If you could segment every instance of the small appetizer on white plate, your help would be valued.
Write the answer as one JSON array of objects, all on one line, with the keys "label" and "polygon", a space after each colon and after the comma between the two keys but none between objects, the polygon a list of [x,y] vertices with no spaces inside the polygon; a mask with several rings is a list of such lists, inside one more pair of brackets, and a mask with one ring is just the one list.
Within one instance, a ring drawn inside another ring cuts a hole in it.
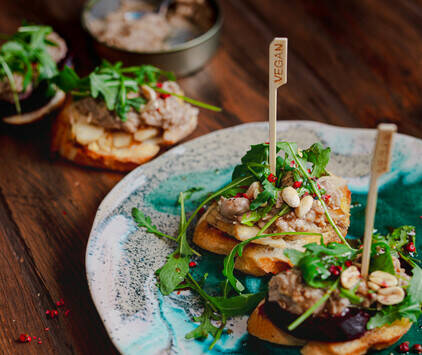
[{"label": "small appetizer on white plate", "polygon": [[148,65],[129,67],[122,67],[121,63],[112,64],[104,62],[86,77],[80,78],[71,68],[65,67],[55,80],[56,84],[63,90],[70,93],[69,99],[53,125],[52,150],[57,151],[64,157],[79,164],[96,167],[124,171],[132,170],[139,165],[148,161],[157,155],[161,148],[173,145],[192,133],[197,126],[198,110],[194,105],[218,111],[221,109],[185,97],[182,90],[176,82],[173,74]]},{"label": "small appetizer on white plate", "polygon": [[250,316],[248,324],[249,333],[259,338],[273,343],[294,346],[303,345],[302,354],[322,354],[345,355],[364,354],[371,349],[379,350],[389,347],[400,339],[418,319],[421,313],[422,293],[422,270],[413,258],[415,251],[415,228],[410,226],[401,226],[385,237],[378,235],[373,236],[370,273],[366,280],[360,275],[361,265],[362,249],[353,249],[346,245],[333,242],[319,245],[315,243],[308,244],[303,252],[287,248],[284,252],[293,262],[295,267],[273,276],[269,283],[267,296]]},{"label": "small appetizer on white plate", "polygon": [[58,74],[58,65],[65,59],[67,52],[67,47],[64,40],[48,26],[26,25],[18,28],[17,32],[8,39],[0,48],[0,107],[1,117],[4,122],[17,125],[25,124],[38,120],[64,103],[65,95],[63,91],[57,89],[52,80]]},{"label": "small appetizer on white plate", "polygon": [[278,151],[283,151],[285,155],[277,157],[277,173],[275,177],[268,168],[268,144],[254,145],[242,159],[242,164],[235,168],[232,178],[234,183],[240,179],[245,180],[220,196],[216,201],[211,204],[196,226],[193,242],[202,248],[215,253],[226,255],[237,245],[264,232],[273,236],[255,239],[245,247],[241,256],[236,259],[236,268],[246,273],[259,276],[270,273],[275,274],[292,266],[291,262],[284,253],[284,249],[291,248],[302,250],[304,245],[322,240],[318,233],[322,234],[325,242],[336,241],[343,241],[349,226],[351,194],[344,179],[333,175],[325,170],[330,154],[330,148],[324,149],[318,142],[306,150],[298,151],[294,144],[278,142]]}]

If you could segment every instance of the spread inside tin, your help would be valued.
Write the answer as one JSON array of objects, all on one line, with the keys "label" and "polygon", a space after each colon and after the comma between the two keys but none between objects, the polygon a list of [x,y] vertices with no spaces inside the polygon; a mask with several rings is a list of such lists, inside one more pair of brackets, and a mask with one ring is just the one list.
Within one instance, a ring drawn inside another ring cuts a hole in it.
[{"label": "spread inside tin", "polygon": [[177,45],[193,39],[201,35],[210,29],[215,21],[215,14],[213,9],[206,0],[174,0],[167,10],[159,12],[157,4],[145,1],[133,0],[121,0],[118,8],[114,11],[108,13],[105,17],[92,19],[87,25],[92,34],[100,41],[110,46],[125,50],[140,52],[149,52],[167,50]]}]

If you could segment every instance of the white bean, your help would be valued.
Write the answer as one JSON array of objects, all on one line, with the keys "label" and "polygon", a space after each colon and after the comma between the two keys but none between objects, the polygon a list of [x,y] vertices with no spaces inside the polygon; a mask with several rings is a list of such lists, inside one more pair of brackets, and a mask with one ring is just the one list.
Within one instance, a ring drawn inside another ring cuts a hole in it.
[{"label": "white bean", "polygon": [[300,204],[300,200],[299,196],[297,192],[294,188],[289,186],[290,187],[287,187],[282,190],[282,197],[286,204],[293,208],[295,208],[299,206]]},{"label": "white bean", "polygon": [[308,195],[306,196],[305,196],[301,199],[300,204],[295,210],[295,213],[298,218],[302,218],[308,213],[312,206],[314,200],[312,196]]}]

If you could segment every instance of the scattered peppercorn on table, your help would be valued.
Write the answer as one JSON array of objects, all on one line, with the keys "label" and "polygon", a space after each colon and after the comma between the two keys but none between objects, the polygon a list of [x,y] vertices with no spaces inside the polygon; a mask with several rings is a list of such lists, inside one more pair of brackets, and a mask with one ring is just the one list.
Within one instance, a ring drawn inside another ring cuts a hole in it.
[{"label": "scattered peppercorn on table", "polygon": [[[380,120],[397,123],[400,132],[422,137],[421,113],[422,81],[419,64],[422,59],[422,4],[408,0],[391,2],[367,0],[356,2],[255,0],[226,0],[221,2],[225,15],[225,23],[219,52],[202,71],[179,81],[188,96],[223,107],[223,113],[201,110],[198,128],[189,138],[241,123],[267,119],[267,68],[268,42],[277,35],[289,38],[289,84],[279,90],[279,120],[291,119],[311,120],[352,127],[375,127]],[[117,354],[91,301],[85,277],[84,257],[86,244],[95,213],[101,200],[124,175],[80,167],[49,155],[50,120],[44,120],[28,126],[12,127],[1,124],[0,132],[0,309],[0,349],[2,354]],[[66,39],[70,52],[74,54],[76,70],[85,75],[99,61],[78,20],[83,0],[44,1],[34,2],[1,0],[0,33],[13,33],[23,20],[50,25]]]}]

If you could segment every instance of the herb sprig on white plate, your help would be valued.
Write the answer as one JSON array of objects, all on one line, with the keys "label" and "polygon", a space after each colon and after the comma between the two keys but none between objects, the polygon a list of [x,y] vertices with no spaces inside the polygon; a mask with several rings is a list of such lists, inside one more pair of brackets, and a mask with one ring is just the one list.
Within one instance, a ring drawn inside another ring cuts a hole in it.
[{"label": "herb sprig on white plate", "polygon": [[[192,254],[199,254],[191,248],[186,238],[186,233],[187,223],[184,205],[185,201],[185,192],[181,192],[179,196],[179,201],[181,208],[179,235],[177,239],[158,231],[156,227],[151,224],[151,220],[136,208],[132,209],[132,216],[139,227],[144,227],[150,232],[177,242],[176,250],[168,256],[166,263],[155,273],[158,275],[160,292],[164,295],[168,295],[176,290],[185,289],[190,289],[199,295],[203,302],[204,309],[202,315],[194,318],[194,321],[201,323],[198,327],[186,335],[186,339],[196,338],[205,338],[210,334],[215,338],[210,347],[211,350],[221,336],[226,325],[227,319],[231,317],[250,313],[265,296],[265,292],[250,294],[241,294],[233,296],[229,296],[227,289],[223,296],[213,296],[207,293],[202,286],[205,282],[208,276],[206,273],[201,281],[196,281],[190,272],[190,261]],[[220,323],[219,327],[214,325],[212,321],[216,321]],[[190,190],[187,194],[191,194]]]},{"label": "herb sprig on white plate", "polygon": [[[289,232],[277,233],[265,233],[278,218],[290,212],[291,208],[284,204],[279,210],[265,225],[256,236],[240,243],[225,257],[222,269],[225,279],[222,285],[221,296],[209,295],[202,286],[206,282],[207,274],[199,281],[195,280],[190,272],[189,265],[192,256],[200,254],[189,245],[186,234],[188,227],[204,206],[209,204],[221,196],[230,197],[244,193],[249,185],[258,180],[262,184],[263,190],[256,198],[259,202],[253,208],[262,216],[263,205],[274,206],[277,195],[282,188],[282,179],[287,173],[292,174],[295,180],[301,182],[300,190],[302,194],[311,193],[325,205],[322,188],[315,183],[316,178],[327,174],[325,168],[329,160],[330,148],[325,149],[318,143],[312,145],[309,149],[299,152],[295,143],[279,142],[277,146],[278,152],[283,151],[285,157],[277,157],[277,166],[278,176],[274,177],[270,172],[268,162],[268,144],[254,145],[241,160],[241,164],[234,169],[231,182],[209,196],[201,203],[187,221],[184,204],[186,199],[197,190],[193,188],[181,193],[178,200],[181,208],[179,231],[176,237],[170,236],[157,230],[149,218],[136,208],[132,209],[132,216],[139,227],[144,228],[149,232],[176,242],[176,250],[168,256],[166,262],[156,273],[158,277],[160,290],[163,295],[168,295],[176,290],[189,289],[198,294],[202,298],[204,309],[202,315],[193,319],[201,324],[193,331],[186,335],[186,338],[205,338],[210,334],[215,338],[210,347],[211,349],[221,336],[228,318],[237,315],[249,314],[264,297],[266,292],[261,292],[254,294],[244,294],[245,286],[233,275],[236,256],[241,256],[246,245],[258,239],[284,235],[314,235],[322,237],[320,233]],[[329,220],[341,239],[345,240],[331,218]],[[348,245],[341,246],[352,253]],[[258,220],[251,220],[247,223],[254,223]]]}]

